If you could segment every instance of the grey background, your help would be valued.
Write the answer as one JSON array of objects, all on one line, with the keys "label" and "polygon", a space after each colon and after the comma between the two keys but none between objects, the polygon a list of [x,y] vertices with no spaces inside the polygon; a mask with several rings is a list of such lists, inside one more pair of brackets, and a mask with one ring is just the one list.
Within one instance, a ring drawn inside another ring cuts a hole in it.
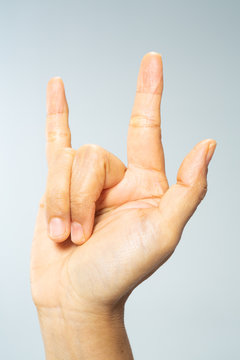
[{"label": "grey background", "polygon": [[240,358],[239,337],[240,326],[239,243],[239,112],[239,56],[239,1],[94,1],[0,1],[0,52],[1,192],[0,309],[0,327],[1,359],[44,359],[43,346],[36,313],[31,297],[29,278],[29,261],[32,237],[38,203],[45,186],[46,171],[44,134],[45,120],[45,91],[48,80],[56,74],[64,79],[69,105],[73,147],[77,148],[85,143],[96,143],[114,153],[126,163],[126,144],[127,128],[133,102],[139,65],[144,53],[154,50],[163,55],[165,87],[162,106],[163,136],[169,182],[174,183],[178,165],[197,141],[210,137],[217,140],[218,146],[209,170],[209,190],[207,196],[187,226],[177,250],[167,263],[134,291],[126,306],[126,326],[136,360],[155,359],[173,360],[224,359],[236,360]]}]

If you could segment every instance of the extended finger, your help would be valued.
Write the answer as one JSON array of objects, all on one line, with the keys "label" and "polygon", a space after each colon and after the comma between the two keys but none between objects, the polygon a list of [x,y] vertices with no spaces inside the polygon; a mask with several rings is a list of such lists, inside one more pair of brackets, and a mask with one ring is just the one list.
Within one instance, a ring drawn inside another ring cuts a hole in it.
[{"label": "extended finger", "polygon": [[46,212],[49,237],[58,242],[63,241],[69,236],[70,232],[70,205],[69,205],[71,170],[73,159],[74,151],[70,148],[71,144],[71,137],[68,122],[68,106],[65,94],[64,85],[62,79],[58,77],[54,77],[48,82],[47,91],[47,108],[46,131],[46,145],[48,165],[48,171],[46,195]]},{"label": "extended finger", "polygon": [[163,180],[166,180],[163,148],[161,143],[160,112],[160,105],[163,88],[163,72],[161,55],[157,53],[152,52],[145,55],[142,60],[138,77],[136,94],[129,125],[127,149],[128,151],[128,167],[134,167],[159,171],[162,175]]},{"label": "extended finger", "polygon": [[62,79],[58,77],[54,77],[48,82],[47,89],[47,107],[46,130],[46,141],[47,159],[49,164],[54,157],[57,150],[63,148],[67,147],[71,147],[71,135],[70,130],[68,124],[68,106],[65,94],[64,85]]},{"label": "extended finger", "polygon": [[216,142],[210,138],[197,144],[185,158],[179,169],[177,177],[177,183],[171,186],[163,196],[159,202],[159,206],[153,209],[146,214],[146,228],[153,236],[149,237],[145,247],[148,247],[149,260],[149,264],[159,267],[174,251],[181,237],[182,232],[188,220],[193,214],[204,197],[207,190],[207,173],[208,165],[213,155],[216,146]]},{"label": "extended finger", "polygon": [[177,183],[170,187],[161,200],[160,205],[160,210],[169,224],[169,229],[171,229],[180,236],[181,233],[186,223],[193,214],[204,197],[207,191],[207,178],[208,166],[216,147],[216,141],[212,139],[208,139],[198,143],[184,159],[179,169],[177,176]]}]

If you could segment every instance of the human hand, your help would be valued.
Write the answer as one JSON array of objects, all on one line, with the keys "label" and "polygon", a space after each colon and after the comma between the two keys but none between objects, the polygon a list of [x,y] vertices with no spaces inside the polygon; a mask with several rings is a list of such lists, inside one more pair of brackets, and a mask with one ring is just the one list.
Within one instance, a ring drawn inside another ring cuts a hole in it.
[{"label": "human hand", "polygon": [[163,85],[161,55],[149,52],[142,60],[138,78],[136,95],[129,127],[127,144],[128,160],[127,167],[114,155],[95,145],[83,145],[76,151],[71,148],[70,131],[68,125],[68,109],[62,80],[58,78],[50,79],[47,91],[47,157],[49,170],[46,191],[41,202],[37,219],[31,257],[31,282],[33,299],[38,311],[55,308],[65,312],[77,311],[98,314],[111,312],[123,306],[131,291],[164,263],[174,251],[180,239],[184,227],[205,195],[207,187],[207,169],[217,143],[211,139],[200,142],[185,158],[178,171],[177,183],[169,187],[165,171],[160,125],[160,107]]}]

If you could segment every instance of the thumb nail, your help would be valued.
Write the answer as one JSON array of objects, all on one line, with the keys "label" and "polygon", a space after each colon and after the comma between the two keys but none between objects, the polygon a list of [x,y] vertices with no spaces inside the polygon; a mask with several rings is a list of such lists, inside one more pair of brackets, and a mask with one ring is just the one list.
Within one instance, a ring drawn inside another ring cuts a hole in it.
[{"label": "thumb nail", "polygon": [[206,157],[206,164],[208,167],[208,165],[210,161],[211,160],[216,148],[216,146],[217,144],[215,140],[213,143],[212,141],[209,145],[208,150]]}]

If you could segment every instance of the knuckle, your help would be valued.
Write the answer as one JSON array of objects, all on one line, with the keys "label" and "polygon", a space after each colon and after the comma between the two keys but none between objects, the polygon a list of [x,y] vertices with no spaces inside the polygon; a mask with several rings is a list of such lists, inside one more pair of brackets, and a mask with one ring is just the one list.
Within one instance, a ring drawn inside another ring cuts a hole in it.
[{"label": "knuckle", "polygon": [[69,195],[69,193],[67,189],[57,190],[52,187],[51,189],[51,187],[47,190],[46,195],[46,201],[47,209],[50,211],[57,211],[64,212],[68,211]]},{"label": "knuckle", "polygon": [[185,183],[179,179],[178,180],[178,184],[187,188],[188,188],[189,191],[191,195],[192,199],[198,203],[200,203],[204,198],[207,192],[207,183],[206,179],[200,179],[194,182],[195,183],[187,184]]},{"label": "knuckle", "polygon": [[55,155],[55,160],[60,160],[60,159],[62,160],[63,158],[67,158],[71,157],[72,158],[75,153],[75,150],[69,147],[65,147],[67,148],[60,148],[56,150]]},{"label": "knuckle", "polygon": [[70,138],[70,132],[68,129],[64,131],[63,130],[59,131],[48,130],[46,133],[47,142],[55,142],[60,140],[58,139],[69,140]]},{"label": "knuckle", "polygon": [[130,126],[135,127],[160,127],[160,119],[159,115],[155,114],[133,114],[131,117],[130,122]]},{"label": "knuckle", "polygon": [[97,152],[103,149],[98,145],[96,144],[86,144],[82,146],[84,147],[90,151],[93,152]]},{"label": "knuckle", "polygon": [[[59,111],[52,111],[48,112],[47,117],[51,119],[55,119],[57,117],[63,116],[67,116],[69,112],[68,106],[67,105],[66,109]],[[51,81],[50,79],[49,83]]]},{"label": "knuckle", "polygon": [[90,195],[86,193],[77,193],[79,194],[75,194],[71,195],[71,208],[77,208],[81,207],[82,208],[88,208],[92,202],[91,198],[90,200]]},{"label": "knuckle", "polygon": [[72,162],[76,151],[73,149],[69,147],[65,147],[67,148],[59,148],[54,151],[54,153],[49,161],[49,165],[48,166],[51,171],[52,168],[54,172],[56,168],[57,167],[63,168],[66,166],[68,167],[67,163],[68,164],[70,164]]},{"label": "knuckle", "polygon": [[198,182],[193,185],[193,189],[195,193],[197,198],[197,202],[200,203],[204,198],[207,192],[207,182],[205,179],[204,181],[200,181]]},{"label": "knuckle", "polygon": [[73,160],[74,156],[76,151],[73,149],[69,147],[65,147],[67,148],[60,148],[56,149],[53,155],[49,161],[49,166],[50,175],[52,175],[55,173],[56,169],[57,168],[64,169],[68,169]]},{"label": "knuckle", "polygon": [[99,162],[103,161],[104,163],[106,156],[106,151],[101,146],[94,144],[86,144],[82,146],[76,151],[75,159],[85,158],[90,160],[93,162]]},{"label": "knuckle", "polygon": [[83,218],[84,218],[90,214],[95,210],[95,203],[89,198],[87,198],[85,194],[82,196],[78,196],[80,195],[71,198],[71,213],[72,219]]},{"label": "knuckle", "polygon": [[90,153],[95,153],[100,151],[104,149],[101,148],[101,146],[94,144],[85,144],[79,148],[80,150],[89,152]]},{"label": "knuckle", "polygon": [[102,153],[104,149],[100,146],[96,144],[85,144],[79,148],[79,152],[85,152],[90,154],[94,154],[98,153],[96,154]]}]

